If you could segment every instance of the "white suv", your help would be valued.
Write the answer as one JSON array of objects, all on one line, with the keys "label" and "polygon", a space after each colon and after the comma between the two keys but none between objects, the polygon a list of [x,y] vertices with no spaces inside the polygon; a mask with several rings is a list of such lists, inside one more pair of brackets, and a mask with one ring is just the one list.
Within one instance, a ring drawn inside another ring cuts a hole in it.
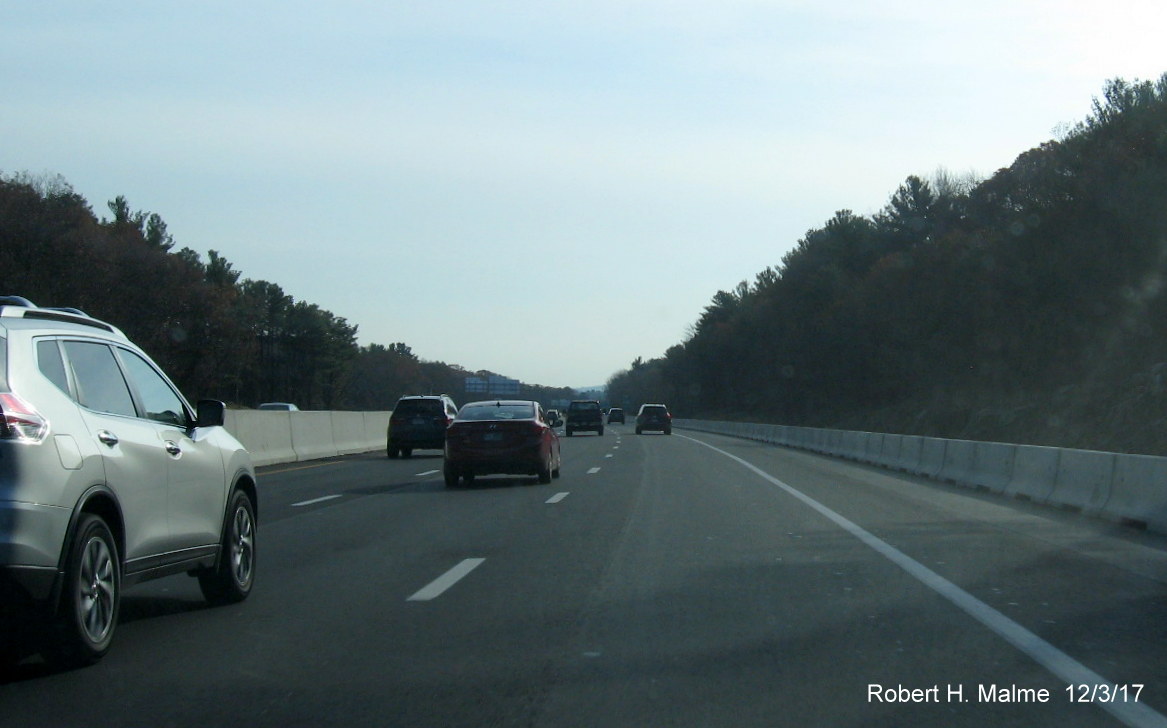
[{"label": "white suv", "polygon": [[16,636],[38,631],[25,628],[45,624],[50,632],[36,636],[40,651],[65,665],[97,662],[108,650],[117,624],[122,587],[144,580],[184,572],[197,576],[204,596],[212,603],[241,602],[254,585],[257,514],[256,476],[248,453],[224,428],[224,403],[203,399],[194,410],[160,369],[116,328],[73,309],[44,309],[17,297],[0,297],[0,660],[13,660],[29,645],[13,645]]}]

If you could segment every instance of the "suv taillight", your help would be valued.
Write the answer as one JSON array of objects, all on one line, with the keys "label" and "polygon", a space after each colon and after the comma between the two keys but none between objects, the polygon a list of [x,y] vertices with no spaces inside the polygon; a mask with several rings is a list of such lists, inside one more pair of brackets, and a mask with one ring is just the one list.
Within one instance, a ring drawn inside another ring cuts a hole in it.
[{"label": "suv taillight", "polygon": [[15,394],[7,393],[0,393],[0,439],[35,443],[43,441],[48,431],[48,421],[29,404]]}]

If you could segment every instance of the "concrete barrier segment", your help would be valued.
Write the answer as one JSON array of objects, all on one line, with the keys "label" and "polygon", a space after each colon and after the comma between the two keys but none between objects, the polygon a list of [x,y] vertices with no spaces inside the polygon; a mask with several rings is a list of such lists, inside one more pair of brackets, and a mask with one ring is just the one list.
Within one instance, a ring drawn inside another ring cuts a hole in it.
[{"label": "concrete barrier segment", "polygon": [[297,456],[292,444],[290,412],[280,411],[232,410],[225,412],[225,427],[249,452],[255,465],[260,466],[297,461]]},{"label": "concrete barrier segment", "polygon": [[1110,497],[1102,510],[1102,515],[1113,520],[1126,521],[1142,524],[1150,531],[1167,534],[1167,458],[1141,455],[1119,455],[1116,459]]},{"label": "concrete barrier segment", "polygon": [[1006,494],[1015,497],[1025,497],[1041,503],[1047,502],[1055,487],[1061,450],[1056,448],[1040,446],[1016,445],[1013,473],[1005,490]]},{"label": "concrete barrier segment", "polygon": [[1063,506],[1069,506],[1090,514],[1096,514],[1102,511],[1110,497],[1115,465],[1116,454],[1112,453],[1069,449],[1063,449],[1060,454],[1054,490],[1049,497],[1049,502]]}]

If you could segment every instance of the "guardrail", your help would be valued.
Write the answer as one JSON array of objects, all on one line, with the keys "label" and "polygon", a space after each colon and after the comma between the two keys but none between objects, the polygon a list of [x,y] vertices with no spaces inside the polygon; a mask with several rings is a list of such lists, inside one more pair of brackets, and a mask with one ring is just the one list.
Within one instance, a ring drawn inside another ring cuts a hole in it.
[{"label": "guardrail", "polygon": [[1036,446],[763,424],[677,419],[672,423],[679,428],[727,435],[825,454],[1073,510],[1095,516],[1142,527],[1160,534],[1167,534],[1167,457],[1149,456]]},{"label": "guardrail", "polygon": [[228,410],[226,414],[225,427],[247,448],[256,466],[293,462],[365,452],[385,447],[387,426],[391,412],[284,411]]}]

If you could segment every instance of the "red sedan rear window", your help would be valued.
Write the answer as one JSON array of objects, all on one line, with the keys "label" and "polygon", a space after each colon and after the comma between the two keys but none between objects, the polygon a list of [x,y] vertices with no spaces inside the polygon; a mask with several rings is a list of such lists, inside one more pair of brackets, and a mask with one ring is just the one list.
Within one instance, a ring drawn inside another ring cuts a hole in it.
[{"label": "red sedan rear window", "polygon": [[463,407],[456,419],[464,421],[508,420],[523,419],[530,419],[535,416],[534,407],[531,403],[522,403],[512,404],[503,403],[497,404]]}]

